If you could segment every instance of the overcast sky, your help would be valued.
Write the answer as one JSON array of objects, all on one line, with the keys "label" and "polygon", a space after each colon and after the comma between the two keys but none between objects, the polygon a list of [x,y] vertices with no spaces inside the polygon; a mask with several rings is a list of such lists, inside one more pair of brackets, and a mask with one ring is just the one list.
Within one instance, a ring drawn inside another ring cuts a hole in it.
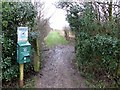
[{"label": "overcast sky", "polygon": [[[66,18],[65,15],[66,12],[64,10],[56,8],[54,5],[54,3],[60,1],[58,0],[41,0],[39,1],[44,1],[45,2],[46,14],[45,12],[46,17],[48,17],[52,15],[52,16],[49,21],[50,23],[50,27],[56,29],[61,29],[65,26],[68,26],[69,25],[67,21],[64,19]],[[80,1],[83,1],[81,2],[85,1],[86,1],[86,2],[90,0],[81,0]],[[79,1],[80,0],[70,0],[71,1]],[[101,1],[101,2],[105,0],[99,0],[97,1]],[[118,0],[113,0],[115,2]],[[34,1],[38,1],[36,0],[31,0]],[[91,1],[95,1],[93,0],[91,0]]]},{"label": "overcast sky", "polygon": [[46,9],[47,8],[49,8],[45,11],[47,11],[47,16],[45,17],[48,17],[52,15],[52,18],[51,16],[49,23],[50,21],[50,27],[54,28],[55,29],[61,29],[65,26],[68,26],[68,22],[64,19],[66,18],[65,15],[66,12],[64,10],[56,8],[54,5],[55,1],[56,2],[60,0],[49,0],[49,3],[48,0],[44,0],[45,2]]},{"label": "overcast sky", "polygon": [[56,8],[54,4],[56,2],[60,0],[40,0],[45,2],[45,6],[46,10],[45,8],[46,11],[45,16],[46,14],[45,18],[46,17],[52,16],[49,21],[50,23],[50,27],[54,29],[61,29],[65,26],[68,26],[69,25],[67,21],[64,19],[66,18],[65,15],[66,12],[64,10]]}]

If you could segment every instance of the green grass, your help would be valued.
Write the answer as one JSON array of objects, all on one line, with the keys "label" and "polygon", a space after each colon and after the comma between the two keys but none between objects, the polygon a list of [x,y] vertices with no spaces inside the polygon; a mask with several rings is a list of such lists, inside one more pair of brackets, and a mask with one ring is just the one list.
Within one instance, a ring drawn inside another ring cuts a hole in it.
[{"label": "green grass", "polygon": [[50,47],[57,45],[63,45],[68,43],[68,41],[56,31],[51,31],[48,35],[45,40],[46,45],[49,47]]}]

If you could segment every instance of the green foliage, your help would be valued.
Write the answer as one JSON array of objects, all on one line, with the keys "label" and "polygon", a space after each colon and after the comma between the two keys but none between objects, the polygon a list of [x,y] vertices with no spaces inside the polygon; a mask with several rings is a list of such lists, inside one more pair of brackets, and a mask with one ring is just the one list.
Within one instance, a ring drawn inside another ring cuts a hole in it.
[{"label": "green foliage", "polygon": [[96,36],[87,38],[83,40],[80,40],[79,44],[78,42],[77,54],[77,58],[80,70],[86,75],[88,74],[89,75],[94,78],[98,80],[101,80],[101,75],[103,78],[103,76],[114,81],[115,78],[116,81],[114,82],[118,83],[120,80],[120,79],[117,74],[117,73],[119,69],[119,65],[120,61],[119,57],[120,49],[120,40],[116,39],[118,38],[113,38],[109,36],[105,36],[97,35]]},{"label": "green foliage", "polygon": [[[119,17],[116,18],[114,15],[111,20],[103,20],[105,17],[101,15],[100,20],[97,19],[97,15],[99,16],[95,9],[94,10],[94,6],[91,2],[87,3],[81,3],[83,4],[70,2],[68,3],[64,3],[64,2],[59,4],[62,8],[66,8],[67,12],[67,19],[69,23],[71,28],[75,33],[75,39],[76,43],[75,47],[76,51],[76,57],[78,64],[78,66],[80,70],[82,75],[86,76],[90,80],[92,81],[93,79],[101,83],[102,82],[107,83],[105,82],[110,82],[109,85],[107,84],[102,85],[102,87],[108,87],[106,86],[113,87],[120,87],[120,45],[120,41],[119,34],[120,34],[119,30],[120,26],[119,21]],[[110,16],[106,17],[109,18],[109,17]]]},{"label": "green foliage", "polygon": [[[3,39],[2,46],[2,73],[3,71],[2,76],[2,80],[4,81],[8,81],[18,76],[19,74],[19,64],[17,64],[16,59],[17,59],[16,55],[17,51],[16,53],[17,45],[17,27],[22,26],[28,26],[30,31],[31,31],[33,26],[34,26],[34,20],[36,16],[37,12],[35,11],[34,7],[31,2],[2,2],[2,28],[3,36],[2,34]],[[31,68],[32,70],[32,65],[31,63],[27,63],[26,65],[25,63],[25,69],[26,73]]]}]

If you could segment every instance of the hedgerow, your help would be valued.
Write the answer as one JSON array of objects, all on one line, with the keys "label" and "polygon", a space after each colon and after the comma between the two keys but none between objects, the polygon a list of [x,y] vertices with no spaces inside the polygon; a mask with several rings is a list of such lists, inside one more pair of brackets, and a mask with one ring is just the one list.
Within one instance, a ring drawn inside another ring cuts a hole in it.
[{"label": "hedgerow", "polygon": [[[31,2],[2,2],[2,38],[3,36],[2,45],[2,63],[1,61],[2,65],[1,67],[2,69],[2,81],[10,81],[12,79],[16,77],[18,77],[19,73],[19,65],[16,61],[17,57],[16,53],[17,49],[17,27],[21,26],[25,26],[29,27],[29,32],[31,32],[35,23],[34,22],[37,12],[36,11],[34,8],[34,7]],[[33,68],[32,63],[31,61],[30,63],[26,63],[25,66],[25,72],[27,72],[31,69]]]},{"label": "hedgerow", "polygon": [[[89,78],[91,77],[99,81],[104,78],[104,80],[108,80],[111,81],[109,82],[114,81],[114,84],[120,85],[120,80],[119,76],[120,76],[119,70],[120,58],[119,60],[120,54],[119,56],[120,52],[120,40],[116,38],[114,38],[110,36],[106,36],[96,35],[97,36],[86,38],[84,39],[79,41],[76,55],[78,64],[80,70],[82,75],[87,76]],[[79,38],[81,38],[80,36]]]},{"label": "hedgerow", "polygon": [[[101,82],[106,83],[99,87],[120,87],[120,37],[119,39],[120,33],[119,31],[120,27],[120,15],[118,11],[116,11],[111,9],[115,7],[118,5],[114,6],[111,2],[109,4],[104,2],[104,3],[97,2],[91,3],[93,2],[87,2],[83,3],[79,2],[59,2],[59,8],[64,8],[67,12],[67,21],[68,21],[72,31],[75,32],[75,46],[76,58],[79,69],[82,75],[89,79],[92,84],[93,84],[94,79],[97,82]],[[114,13],[114,15],[111,14]]]}]

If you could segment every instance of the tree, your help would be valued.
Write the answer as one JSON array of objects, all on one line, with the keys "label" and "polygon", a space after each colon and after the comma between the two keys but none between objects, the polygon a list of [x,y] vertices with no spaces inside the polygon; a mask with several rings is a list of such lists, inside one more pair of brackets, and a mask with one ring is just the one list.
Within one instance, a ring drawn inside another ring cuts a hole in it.
[{"label": "tree", "polygon": [[65,40],[69,40],[69,38],[70,28],[66,26],[63,28],[64,32],[64,37],[67,39]]},{"label": "tree", "polygon": [[36,26],[35,24],[33,33],[36,32],[34,33],[38,35],[34,38],[33,42],[33,46],[35,50],[34,55],[34,70],[37,72],[39,72],[41,61],[41,56],[42,48],[44,45],[44,38],[46,37],[50,30],[49,22],[50,16],[49,18],[45,18],[45,3],[40,0],[36,0],[38,1],[34,1],[34,6],[37,12],[38,12],[35,20],[36,22]]}]

